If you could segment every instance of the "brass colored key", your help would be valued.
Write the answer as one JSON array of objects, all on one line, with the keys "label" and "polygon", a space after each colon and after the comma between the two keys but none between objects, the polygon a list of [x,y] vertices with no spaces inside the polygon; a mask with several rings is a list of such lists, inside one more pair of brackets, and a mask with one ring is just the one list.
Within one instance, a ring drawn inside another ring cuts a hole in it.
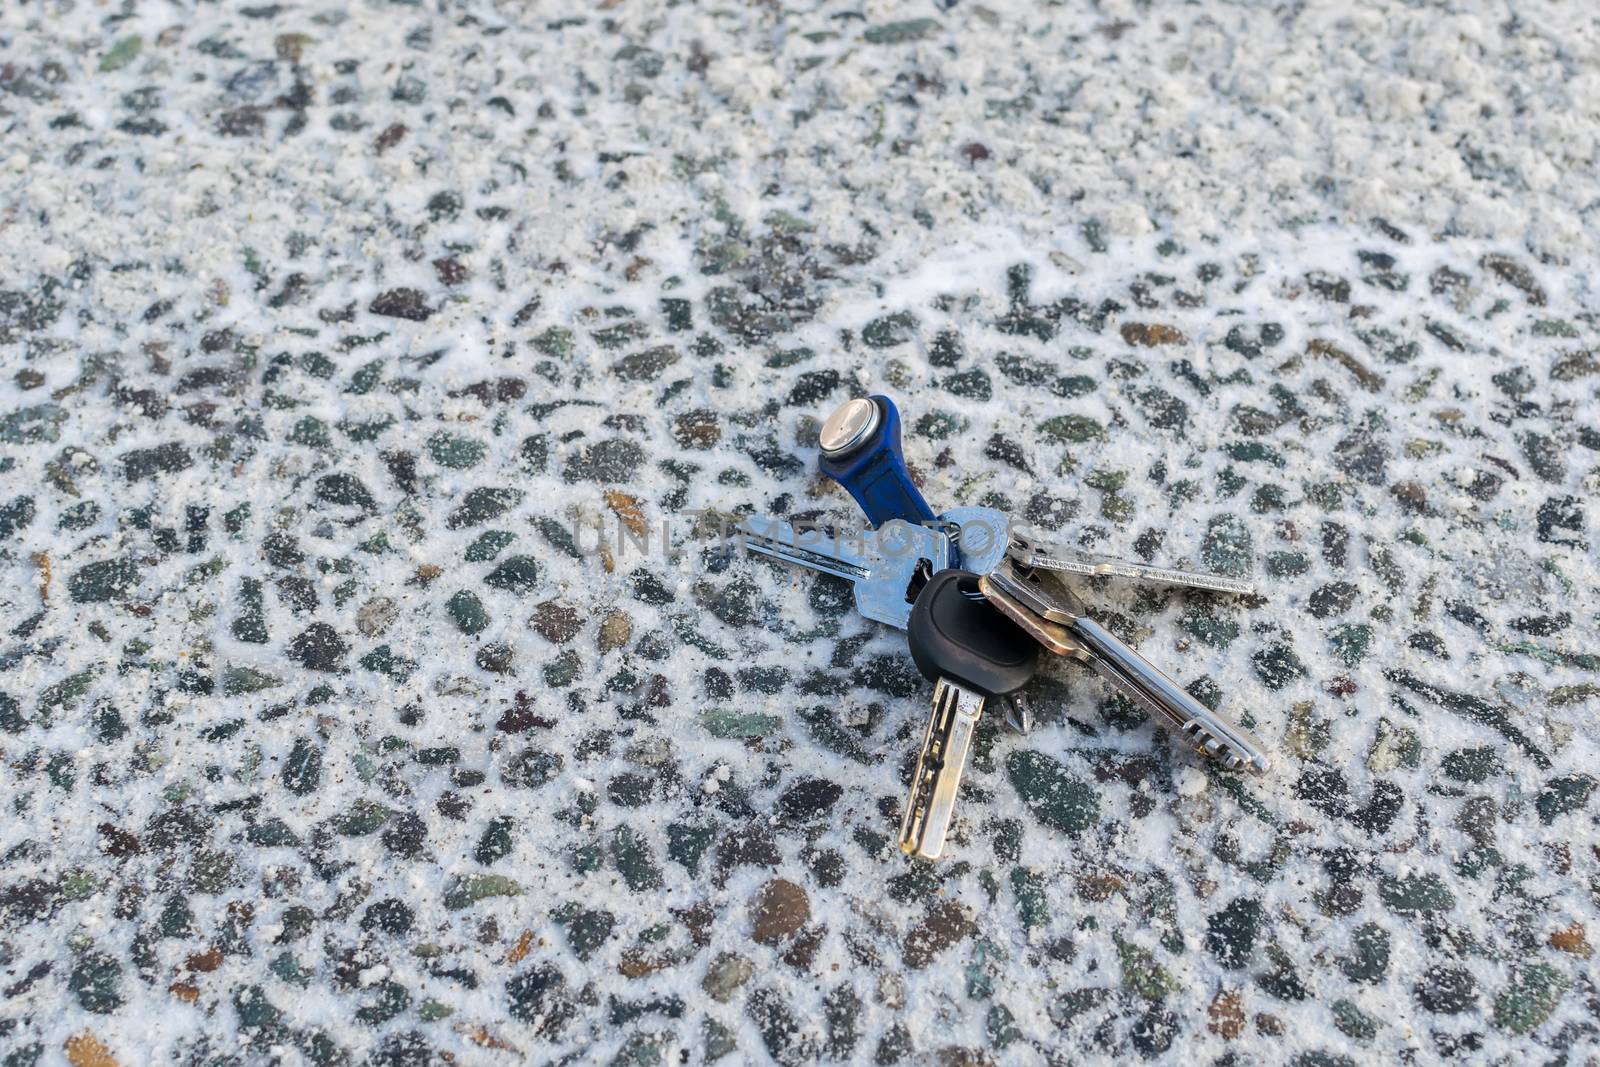
[{"label": "brass colored key", "polygon": [[919,752],[903,814],[900,836],[901,850],[928,860],[943,855],[964,768],[977,725],[987,700],[1015,693],[1031,679],[1037,666],[1038,644],[985,601],[978,589],[978,575],[955,569],[935,573],[918,594],[907,628],[910,651],[921,673],[936,683],[931,712]]}]

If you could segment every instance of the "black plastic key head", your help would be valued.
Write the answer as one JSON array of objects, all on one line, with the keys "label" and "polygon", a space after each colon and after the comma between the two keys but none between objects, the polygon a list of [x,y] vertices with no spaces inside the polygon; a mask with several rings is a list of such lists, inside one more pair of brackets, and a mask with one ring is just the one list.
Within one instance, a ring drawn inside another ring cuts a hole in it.
[{"label": "black plastic key head", "polygon": [[979,590],[977,574],[952,568],[934,574],[917,596],[907,628],[911,654],[920,671],[930,680],[947,679],[986,697],[1003,696],[1021,689],[1035,674],[1039,648],[1037,642],[985,600]]}]

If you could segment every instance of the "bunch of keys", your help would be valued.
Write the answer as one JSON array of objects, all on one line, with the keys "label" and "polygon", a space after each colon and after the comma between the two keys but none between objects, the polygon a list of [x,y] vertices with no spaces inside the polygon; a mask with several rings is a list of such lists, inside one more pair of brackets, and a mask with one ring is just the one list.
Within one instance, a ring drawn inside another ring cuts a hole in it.
[{"label": "bunch of keys", "polygon": [[851,580],[858,609],[868,617],[906,630],[917,666],[935,683],[934,698],[901,828],[902,850],[929,859],[941,856],[973,730],[987,700],[1006,698],[1008,724],[1024,733],[1031,723],[1016,693],[1033,677],[1039,646],[1087,665],[1118,691],[1162,716],[1199,751],[1231,769],[1263,773],[1270,764],[1264,751],[1250,734],[1198,702],[1164,673],[1097,623],[1064,579],[1068,574],[1111,575],[1234,593],[1254,592],[1251,583],[1221,576],[1074,553],[1011,534],[1008,516],[995,509],[967,507],[934,514],[910,479],[901,451],[899,414],[887,396],[850,400],[831,415],[822,428],[820,469],[843,485],[865,512],[875,534],[850,540],[805,537],[787,523],[751,518],[740,529],[748,550]]}]

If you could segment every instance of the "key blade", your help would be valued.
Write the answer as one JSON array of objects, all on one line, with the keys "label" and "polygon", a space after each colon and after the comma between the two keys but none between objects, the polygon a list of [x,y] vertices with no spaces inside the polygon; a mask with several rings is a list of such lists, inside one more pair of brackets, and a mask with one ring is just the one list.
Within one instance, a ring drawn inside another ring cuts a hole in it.
[{"label": "key blade", "polygon": [[853,581],[868,577],[870,571],[863,554],[855,550],[854,545],[822,530],[802,527],[798,528],[789,523],[771,519],[746,518],[737,529],[745,549],[788,563]]},{"label": "key blade", "polygon": [[947,838],[962,775],[984,702],[984,697],[942,678],[936,685],[932,703],[932,710],[916,764],[901,824],[899,843],[902,852],[929,860],[941,858]]},{"label": "key blade", "polygon": [[1243,595],[1253,595],[1258,587],[1251,581],[1216,574],[1142,564],[1117,558],[1086,553],[1013,535],[1011,555],[1022,566],[1087,576],[1108,576]]},{"label": "key blade", "polygon": [[1163,716],[1203,753],[1218,759],[1231,769],[1247,770],[1259,774],[1270,769],[1270,761],[1261,745],[1246,731],[1208,709],[1163,672],[1091,619],[1083,618],[1069,629],[1089,650],[1091,667],[1116,688]]},{"label": "key blade", "polygon": [[864,617],[905,630],[912,610],[914,584],[922,570],[932,573],[949,568],[951,561],[950,539],[938,530],[893,519],[874,530],[862,530],[843,536],[807,526],[798,527],[774,518],[746,517],[735,531],[747,551],[851,581],[857,609]]}]

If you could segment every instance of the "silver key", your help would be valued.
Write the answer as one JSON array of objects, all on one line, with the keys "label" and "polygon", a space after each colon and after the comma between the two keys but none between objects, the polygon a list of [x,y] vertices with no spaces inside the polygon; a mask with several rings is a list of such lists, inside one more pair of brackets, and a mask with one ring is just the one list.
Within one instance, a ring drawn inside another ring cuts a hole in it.
[{"label": "silver key", "polygon": [[811,527],[797,527],[776,519],[749,517],[742,521],[737,532],[744,546],[750,551],[851,581],[857,610],[865,617],[905,630],[910,617],[917,584],[927,576],[950,567],[950,543],[947,535],[937,530],[894,519],[875,530],[866,530],[846,538]]},{"label": "silver key", "polygon": [[942,856],[969,751],[986,700],[982,695],[942,678],[936,682],[931,714],[919,752],[900,828],[900,846],[903,852],[925,859],[937,859]]},{"label": "silver key", "polygon": [[1056,576],[1021,569],[1011,560],[980,580],[980,588],[995,607],[1017,622],[1048,650],[1072,657],[1092,668],[1117,690],[1165,718],[1201,751],[1231,769],[1264,773],[1271,764],[1260,744],[1247,732],[1201,705],[1171,678],[1090,618],[1084,603]]},{"label": "silver key", "polygon": [[1047,543],[1012,530],[1009,556],[1022,567],[1092,576],[1109,576],[1244,595],[1253,595],[1257,588],[1252,581],[1215,574],[1148,565],[1106,556],[1091,554]]}]

